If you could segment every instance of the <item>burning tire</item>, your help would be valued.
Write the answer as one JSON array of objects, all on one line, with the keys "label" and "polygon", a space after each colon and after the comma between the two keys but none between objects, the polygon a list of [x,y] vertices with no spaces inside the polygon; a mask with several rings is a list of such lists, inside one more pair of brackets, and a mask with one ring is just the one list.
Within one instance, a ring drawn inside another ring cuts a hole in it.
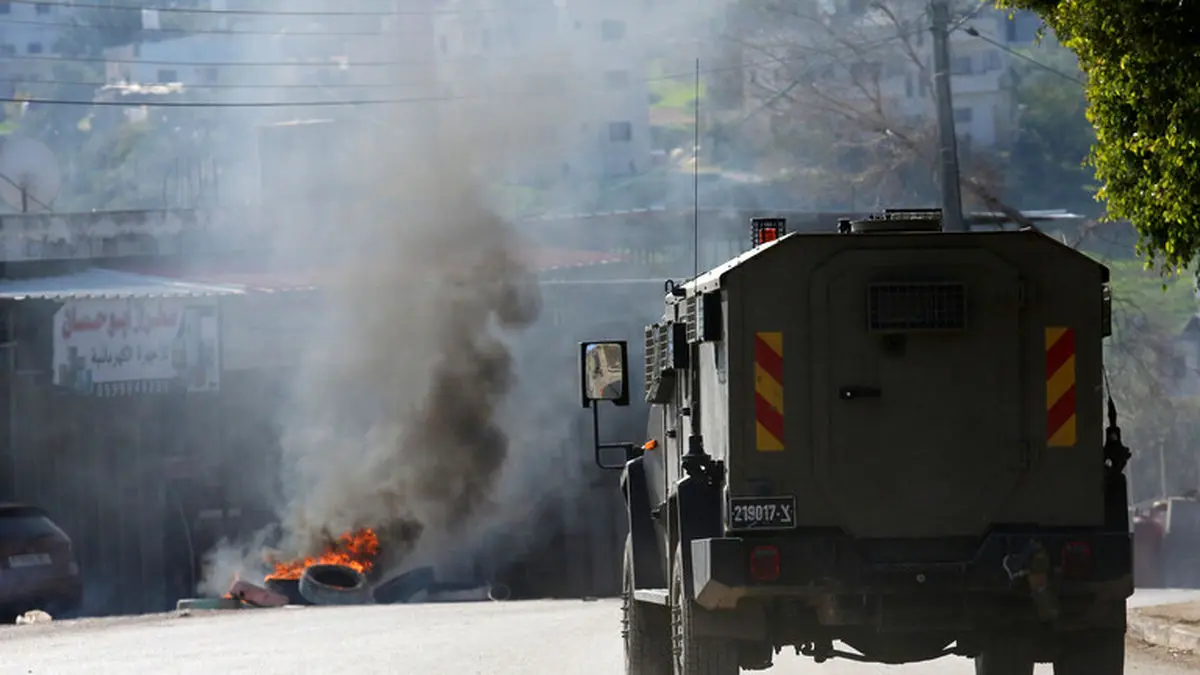
[{"label": "burning tire", "polygon": [[422,591],[428,591],[436,581],[434,568],[426,566],[411,570],[380,584],[373,593],[374,600],[378,603],[392,604],[408,602]]},{"label": "burning tire", "polygon": [[302,574],[299,584],[299,592],[308,601],[315,605],[348,605],[367,604],[371,602],[371,594],[364,575],[353,568],[341,565],[318,564],[307,567]]},{"label": "burning tire", "polygon": [[268,578],[265,582],[265,587],[272,592],[278,593],[288,598],[288,603],[294,605],[308,605],[312,604],[300,593],[299,586],[299,579]]}]

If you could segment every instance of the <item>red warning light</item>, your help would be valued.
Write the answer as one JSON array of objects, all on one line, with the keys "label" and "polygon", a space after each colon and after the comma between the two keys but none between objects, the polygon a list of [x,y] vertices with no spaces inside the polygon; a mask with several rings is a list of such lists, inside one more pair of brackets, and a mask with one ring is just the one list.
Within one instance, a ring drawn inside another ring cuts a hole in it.
[{"label": "red warning light", "polygon": [[752,246],[756,246],[779,239],[786,233],[786,220],[782,218],[751,218],[752,234]]}]

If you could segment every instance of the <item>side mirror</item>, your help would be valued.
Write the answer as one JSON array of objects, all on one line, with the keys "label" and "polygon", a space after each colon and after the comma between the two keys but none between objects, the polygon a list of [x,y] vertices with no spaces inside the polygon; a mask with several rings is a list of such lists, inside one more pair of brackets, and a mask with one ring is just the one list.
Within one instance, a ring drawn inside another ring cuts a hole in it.
[{"label": "side mirror", "polygon": [[600,443],[598,402],[607,400],[617,406],[629,406],[628,350],[626,341],[613,340],[580,343],[580,383],[582,408],[592,408],[593,448],[596,464],[602,469],[622,469],[625,463],[637,455],[637,449],[632,443]]},{"label": "side mirror", "polygon": [[580,375],[582,408],[592,407],[597,401],[609,401],[618,406],[629,406],[628,350],[626,341],[580,342]]}]

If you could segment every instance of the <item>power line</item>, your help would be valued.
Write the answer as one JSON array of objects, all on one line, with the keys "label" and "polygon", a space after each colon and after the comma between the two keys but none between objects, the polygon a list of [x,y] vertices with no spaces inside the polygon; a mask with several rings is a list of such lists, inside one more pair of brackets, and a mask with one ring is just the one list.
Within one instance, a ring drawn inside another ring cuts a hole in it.
[{"label": "power line", "polygon": [[[150,33],[224,35],[249,35],[291,37],[356,37],[379,36],[384,33],[383,29],[372,31],[368,30],[352,31],[307,31],[297,32],[283,31],[211,29],[197,28],[155,28],[137,27],[137,31]],[[91,29],[103,31],[112,30],[115,26],[109,26],[27,20],[9,20],[5,19],[3,25],[26,25],[50,27],[61,29]]]},{"label": "power line", "polygon": [[10,58],[10,62],[14,60],[29,60],[70,63],[169,65],[192,67],[342,67],[347,65],[357,67],[392,67],[402,65],[415,65],[433,63],[432,61],[353,61],[348,59],[344,62],[332,59],[320,62],[266,61],[188,61],[129,58],[71,57],[30,54]]},{"label": "power line", "polygon": [[198,108],[270,108],[293,107],[331,107],[388,105],[463,100],[477,97],[440,97],[421,97],[394,99],[376,99],[290,102],[279,101],[231,102],[144,101],[84,100],[37,98],[0,97],[0,103],[17,103],[43,105],[102,107]]},{"label": "power line", "polygon": [[[291,107],[326,107],[372,105],[386,105],[445,102],[486,99],[498,97],[517,97],[524,98],[562,95],[558,93],[511,92],[506,94],[486,95],[437,96],[383,99],[360,99],[329,101],[310,101],[212,102],[166,101],[123,101],[103,100],[97,101],[49,98],[38,98],[0,97],[0,103],[25,103],[43,105],[58,105],[112,107],[208,108],[268,108]],[[733,66],[707,69],[701,72],[706,74],[741,70],[764,65],[778,64],[792,59],[773,59],[767,62],[750,63]],[[690,72],[680,72],[643,79],[645,83],[673,80],[694,75]]]},{"label": "power line", "polygon": [[81,8],[88,9],[124,11],[151,11],[167,13],[220,15],[263,16],[332,17],[380,17],[477,14],[507,12],[538,12],[547,11],[544,7],[530,8],[485,8],[434,10],[392,10],[375,12],[371,11],[305,10],[270,10],[163,7],[128,5],[114,5],[99,3],[75,2],[64,0],[6,0],[11,4],[55,6],[77,9]]},{"label": "power line", "polygon": [[[402,83],[376,83],[354,84],[343,83],[321,84],[288,84],[256,83],[252,84],[230,83],[206,84],[179,83],[185,89],[213,89],[217,90],[256,89],[365,89],[394,88],[406,86]],[[77,86],[99,88],[114,85],[132,84],[121,82],[73,81],[61,80],[40,80],[0,79],[0,84],[10,84],[16,86],[41,85],[54,86]],[[162,83],[144,83],[143,86],[167,86]]]},{"label": "power line", "polygon": [[7,0],[8,4],[65,7],[76,9],[84,9],[141,11],[148,10],[164,13],[263,16],[392,16],[398,13],[394,11],[380,12],[320,11],[257,10],[249,9],[227,9],[162,7],[127,5],[117,5],[98,3],[60,1],[51,0]]},{"label": "power line", "polygon": [[1057,76],[1075,83],[1081,86],[1086,86],[1086,82],[1078,78],[1047,65],[1027,55],[1017,51],[981,33],[971,25],[963,30],[967,34],[980,39],[999,48],[1009,54],[1025,60],[1033,65]]}]

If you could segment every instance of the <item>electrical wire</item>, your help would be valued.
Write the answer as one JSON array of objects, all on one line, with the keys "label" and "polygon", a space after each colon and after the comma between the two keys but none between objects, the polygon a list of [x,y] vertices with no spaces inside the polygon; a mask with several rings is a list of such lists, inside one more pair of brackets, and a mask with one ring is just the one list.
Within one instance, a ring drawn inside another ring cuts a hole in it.
[{"label": "electrical wire", "polygon": [[[365,99],[288,102],[284,101],[234,102],[145,101],[77,100],[44,98],[0,97],[0,103],[25,103],[43,105],[67,105],[109,107],[211,108],[241,108],[322,107],[429,103],[489,99],[499,97],[519,97],[524,98],[562,95],[558,93],[527,92],[512,92],[499,94],[450,96],[431,96],[383,99]],[[777,64],[788,59],[772,59],[772,61],[706,69],[702,73],[716,73],[742,70],[763,65]],[[694,75],[694,72],[681,72],[642,79],[647,83],[673,80]]]},{"label": "electrical wire", "polygon": [[[149,28],[140,26],[133,29],[139,32],[192,35],[248,35],[290,37],[354,37],[381,36],[385,32],[382,28],[378,30],[339,31],[312,30],[295,32],[284,30],[273,31],[261,30],[241,30],[194,28]],[[1,22],[5,25],[19,25],[53,27],[61,30],[80,29],[110,30],[121,26],[110,26],[37,21],[33,20],[10,20],[6,19]]]},{"label": "electrical wire", "polygon": [[[328,84],[286,84],[258,83],[248,84],[234,83],[200,84],[182,83],[183,89],[224,90],[263,89],[326,89],[330,90],[349,89],[363,89],[396,88],[406,86],[401,83],[389,83],[374,82],[361,84],[336,83]],[[74,86],[98,88],[131,83],[87,81],[0,79],[0,85],[7,84],[17,86],[41,85],[70,87]],[[141,86],[169,86],[162,83],[146,83]]]},{"label": "electrical wire", "polygon": [[523,11],[536,12],[545,11],[544,7],[522,9],[504,8],[477,8],[462,10],[392,10],[376,12],[368,11],[324,10],[274,10],[228,9],[139,6],[133,5],[113,5],[100,3],[76,2],[65,0],[7,0],[7,4],[20,5],[38,5],[79,9],[88,9],[124,11],[153,11],[161,13],[256,16],[336,17],[380,17],[399,16],[452,15]]},{"label": "electrical wire", "polygon": [[319,62],[265,61],[190,61],[123,58],[79,57],[67,57],[31,54],[9,57],[9,64],[18,60],[69,63],[168,65],[184,67],[334,67],[341,68],[349,65],[357,68],[366,67],[391,67],[405,65],[415,65],[433,63],[429,61],[355,61],[349,60],[341,61],[332,59]]},{"label": "electrical wire", "polygon": [[1087,82],[1079,78],[1063,72],[1057,69],[1042,63],[1030,56],[1017,51],[981,33],[971,25],[964,30],[964,32],[983,41],[993,45],[1009,54],[1025,60],[1033,65],[1057,76],[1085,87]]}]

